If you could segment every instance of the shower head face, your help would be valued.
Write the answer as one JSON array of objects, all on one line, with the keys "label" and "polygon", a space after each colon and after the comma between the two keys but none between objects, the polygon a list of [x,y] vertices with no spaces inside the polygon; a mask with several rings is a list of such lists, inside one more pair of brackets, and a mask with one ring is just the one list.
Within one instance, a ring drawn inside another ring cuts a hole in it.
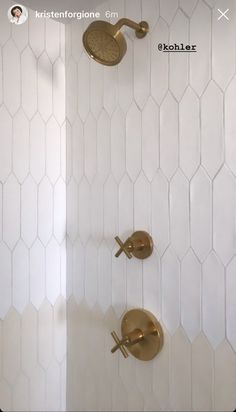
[{"label": "shower head face", "polygon": [[126,52],[127,48],[126,41],[122,33],[118,30],[110,23],[102,21],[95,21],[89,25],[83,36],[83,43],[86,50],[90,57],[100,63],[104,65],[111,66],[117,65],[122,59]]}]

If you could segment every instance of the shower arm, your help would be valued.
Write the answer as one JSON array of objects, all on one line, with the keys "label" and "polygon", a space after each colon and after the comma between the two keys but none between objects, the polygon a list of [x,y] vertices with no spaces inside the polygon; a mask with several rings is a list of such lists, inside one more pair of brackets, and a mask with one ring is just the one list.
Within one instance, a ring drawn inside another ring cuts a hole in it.
[{"label": "shower arm", "polygon": [[123,18],[119,20],[115,25],[116,30],[118,31],[122,28],[121,27],[125,25],[135,30],[136,34],[136,36],[140,38],[144,37],[147,33],[149,28],[147,23],[143,21],[142,21],[139,23],[137,23],[131,20],[126,18]]}]

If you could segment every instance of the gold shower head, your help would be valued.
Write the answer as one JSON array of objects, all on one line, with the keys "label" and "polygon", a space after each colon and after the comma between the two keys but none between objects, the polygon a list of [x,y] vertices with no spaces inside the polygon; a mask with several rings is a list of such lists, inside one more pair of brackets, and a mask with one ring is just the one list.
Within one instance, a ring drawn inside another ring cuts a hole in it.
[{"label": "gold shower head", "polygon": [[104,21],[96,21],[90,24],[87,29],[84,33],[83,38],[83,43],[86,50],[90,57],[100,63],[104,65],[111,66],[117,65],[122,59],[126,52],[127,48],[126,40],[124,36],[120,30],[123,25],[126,25],[134,29],[137,37],[142,38],[147,34],[149,27],[147,22],[143,21],[138,24],[128,19],[124,18],[118,21],[115,25]]}]

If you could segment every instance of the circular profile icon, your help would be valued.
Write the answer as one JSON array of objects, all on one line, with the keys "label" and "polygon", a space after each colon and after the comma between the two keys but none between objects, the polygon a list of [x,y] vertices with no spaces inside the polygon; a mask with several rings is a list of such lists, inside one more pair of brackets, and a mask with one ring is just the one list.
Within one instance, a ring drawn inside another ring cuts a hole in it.
[{"label": "circular profile icon", "polygon": [[25,23],[28,18],[28,11],[25,6],[18,4],[14,4],[8,11],[8,17],[10,22],[14,24],[20,25],[24,23]]}]

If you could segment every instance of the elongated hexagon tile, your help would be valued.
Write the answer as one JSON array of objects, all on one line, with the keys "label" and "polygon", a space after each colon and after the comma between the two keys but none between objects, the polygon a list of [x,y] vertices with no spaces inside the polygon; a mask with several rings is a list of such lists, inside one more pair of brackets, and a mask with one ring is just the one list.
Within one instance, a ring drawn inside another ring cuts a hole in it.
[{"label": "elongated hexagon tile", "polygon": [[38,310],[46,294],[45,289],[45,250],[42,244],[38,239],[36,241],[30,250],[30,300],[37,310]]},{"label": "elongated hexagon tile", "polygon": [[15,178],[12,174],[8,179],[4,186],[3,193],[3,239],[7,244],[11,248],[13,248],[20,236],[20,186]]},{"label": "elongated hexagon tile", "polygon": [[69,239],[73,242],[76,238],[78,234],[78,186],[73,178],[72,178],[67,187],[67,233],[69,237]]},{"label": "elongated hexagon tile", "polygon": [[52,113],[52,66],[48,57],[45,52],[39,57],[38,64],[38,109],[44,121],[48,120]]},{"label": "elongated hexagon tile", "polygon": [[37,311],[31,304],[27,306],[22,315],[21,324],[21,358],[22,370],[26,374],[29,378],[31,374],[37,363]]},{"label": "elongated hexagon tile", "polygon": [[164,0],[160,0],[160,16],[165,19],[168,24],[170,24],[172,21],[177,10],[178,6],[178,1],[176,0],[170,1],[172,2],[167,2]]},{"label": "elongated hexagon tile", "polygon": [[128,17],[135,20],[140,21],[141,17],[142,9],[142,1],[140,0],[137,1],[133,0],[129,0],[129,1],[125,3],[125,17]]},{"label": "elongated hexagon tile", "polygon": [[12,285],[11,272],[11,255],[9,250],[7,246],[2,242],[0,244],[0,252],[1,270],[3,275],[0,278],[0,288],[1,292],[0,309],[0,319],[4,319],[4,318],[8,311],[10,307],[11,303]]},{"label": "elongated hexagon tile", "polygon": [[103,92],[104,94],[103,85],[103,72],[104,68],[103,65],[98,65],[96,61],[91,60],[90,65],[91,74],[90,77],[90,108],[93,115],[97,118],[99,114],[103,107]]},{"label": "elongated hexagon tile", "polygon": [[[201,145],[202,163],[206,170],[212,179],[216,173],[219,169],[223,162],[224,149],[223,136],[223,97],[222,93],[216,84],[212,80],[208,86],[202,97],[201,110],[201,128],[202,132],[201,137]],[[213,145],[212,138],[214,135],[214,143]]]},{"label": "elongated hexagon tile", "polygon": [[6,179],[9,174],[11,170],[11,166],[12,162],[11,158],[12,142],[12,123],[11,118],[8,112],[4,106],[3,105],[0,109],[0,120],[2,127],[2,131],[0,135],[0,143],[1,147],[0,156],[0,180],[3,181]]},{"label": "elongated hexagon tile", "polygon": [[30,47],[26,47],[21,56],[21,74],[22,96],[22,106],[28,118],[32,118],[35,113],[37,109],[37,62],[35,57]]},{"label": "elongated hexagon tile", "polygon": [[235,353],[230,346],[226,340],[216,349],[215,356],[215,372],[214,376],[215,388],[214,394],[215,400],[215,410],[218,411],[224,410],[229,412],[235,408],[236,400],[235,388],[236,382],[236,357]]},{"label": "elongated hexagon tile", "polygon": [[234,295],[235,285],[235,279],[236,259],[234,256],[234,258],[230,263],[227,268],[226,277],[226,326],[227,338],[235,350],[236,348],[236,335],[235,324],[236,308]]},{"label": "elongated hexagon tile", "polygon": [[4,379],[0,380],[0,388],[1,402],[1,406],[3,409],[4,410],[8,411],[12,411],[12,389],[11,391],[10,386]]},{"label": "elongated hexagon tile", "polygon": [[155,174],[159,166],[159,109],[152,98],[151,96],[147,102],[142,112],[142,168],[147,178],[151,181]]},{"label": "elongated hexagon tile", "polygon": [[142,109],[146,102],[150,93],[150,36],[146,36],[140,43],[138,38],[134,40],[134,98],[138,106]]},{"label": "elongated hexagon tile", "polygon": [[46,40],[45,44],[46,52],[53,64],[59,55],[60,51],[60,24],[54,20],[52,19],[46,19],[45,25],[46,30],[45,33],[46,37],[45,40]]},{"label": "elongated hexagon tile", "polygon": [[236,96],[236,75],[233,80],[230,84],[226,91],[225,96],[225,149],[226,161],[228,165],[231,169],[234,174],[236,174],[236,145],[234,135],[235,137],[236,126],[236,122],[234,114],[234,103]]},{"label": "elongated hexagon tile", "polygon": [[175,409],[185,411],[191,410],[191,345],[183,331],[180,327],[172,338],[171,347],[171,354],[172,368],[170,390],[170,398]]},{"label": "elongated hexagon tile", "polygon": [[83,128],[83,124],[80,118],[78,117],[77,117],[73,124],[72,129],[72,170],[73,176],[75,179],[77,183],[79,183],[83,175],[84,171],[84,141]]},{"label": "elongated hexagon tile", "polygon": [[160,104],[164,97],[167,91],[168,87],[168,54],[166,53],[158,52],[157,45],[159,43],[168,43],[169,34],[168,31],[168,27],[165,21],[161,17],[157,23],[152,33],[151,46],[151,94],[158,104]]},{"label": "elongated hexagon tile", "polygon": [[97,125],[95,120],[93,116],[92,116],[90,112],[89,114],[84,125],[84,136],[85,152],[84,157],[85,155],[85,174],[89,181],[91,183],[93,179],[95,176],[97,169]]},{"label": "elongated hexagon tile", "polygon": [[164,408],[167,400],[169,396],[170,372],[171,371],[170,366],[171,358],[170,360],[171,339],[168,333],[162,324],[164,335],[164,345],[161,351],[156,358],[153,359],[153,379],[152,386],[153,392],[156,396],[162,411]]},{"label": "elongated hexagon tile", "polygon": [[[20,74],[20,58],[19,53],[13,41],[9,40],[3,48],[3,82],[4,98],[4,102],[10,113],[14,115],[18,109],[20,105],[20,88],[19,86],[21,81]],[[11,70],[8,68],[11,67]]]},{"label": "elongated hexagon tile", "polygon": [[199,0],[180,0],[180,7],[190,18],[196,5],[198,1]]},{"label": "elongated hexagon tile", "polygon": [[60,154],[61,156],[60,149],[60,130],[59,126],[54,117],[51,117],[47,124],[46,129],[46,173],[53,185],[60,176]]},{"label": "elongated hexagon tile", "polygon": [[77,85],[77,66],[75,61],[71,56],[67,64],[66,80],[67,88],[66,94],[67,106],[67,117],[72,124],[74,120],[77,112],[77,93],[75,93],[75,88]]},{"label": "elongated hexagon tile", "polygon": [[0,104],[2,104],[3,98],[3,80],[2,65],[3,67],[2,60],[2,50],[0,47]]},{"label": "elongated hexagon tile", "polygon": [[105,109],[109,115],[110,117],[116,108],[118,100],[118,71],[117,67],[113,67],[113,70],[110,70],[110,67],[105,66],[103,74],[104,76],[103,85],[104,83],[103,93],[104,91],[103,98],[103,104]]},{"label": "elongated hexagon tile", "polygon": [[104,241],[100,246],[98,253],[98,303],[104,314],[108,309],[111,305],[112,289],[112,270],[111,255],[111,251]]},{"label": "elongated hexagon tile", "polygon": [[21,109],[16,115],[13,121],[13,170],[19,182],[22,183],[25,178],[29,172],[29,124],[25,115]]},{"label": "elongated hexagon tile", "polygon": [[222,265],[213,251],[205,261],[203,265],[202,296],[202,314],[203,330],[213,347],[216,348],[223,340],[225,336],[225,295],[224,290],[225,286],[224,281],[224,270]]},{"label": "elongated hexagon tile", "polygon": [[213,189],[213,244],[216,251],[225,265],[228,262],[236,251],[235,236],[235,224],[236,214],[235,210],[236,194],[236,179],[227,168],[224,167],[215,179]]},{"label": "elongated hexagon tile", "polygon": [[15,381],[20,370],[20,361],[21,357],[20,350],[20,316],[13,307],[8,313],[3,322],[3,331],[2,329],[3,337],[3,351],[4,355],[3,360],[3,375],[6,380],[9,384],[14,384]]},{"label": "elongated hexagon tile", "polygon": [[118,259],[114,256],[117,250],[117,246],[116,245],[112,252],[112,306],[114,311],[117,316],[121,316],[126,306],[127,285],[126,266],[126,258],[123,253]]},{"label": "elongated hexagon tile", "polygon": [[[75,300],[78,304],[83,300],[84,296],[84,289],[85,267],[85,248],[82,244],[80,240],[81,239],[77,239],[73,246],[72,267],[72,286],[73,296]],[[68,257],[68,252],[67,255]]]},{"label": "elongated hexagon tile", "polygon": [[132,260],[127,259],[126,265],[127,287],[126,291],[127,299],[127,306],[128,308],[139,307],[143,307],[143,302],[142,283],[143,279],[142,268],[139,261],[137,260]]},{"label": "elongated hexagon tile", "polygon": [[[61,364],[60,369],[61,388],[61,392],[60,398],[61,404],[61,409],[62,411],[66,411],[67,409],[67,395],[66,391],[67,379],[67,366],[66,357]],[[64,389],[63,391],[62,389],[63,387]]]},{"label": "elongated hexagon tile", "polygon": [[81,54],[78,65],[78,114],[84,122],[88,114],[90,105],[90,92],[89,94],[90,86],[90,62],[85,53],[85,52]]},{"label": "elongated hexagon tile", "polygon": [[114,238],[118,232],[118,187],[112,175],[111,175],[106,182],[104,186],[104,236],[109,246],[112,248],[114,244]]},{"label": "elongated hexagon tile", "polygon": [[50,361],[52,357],[53,347],[53,312],[51,304],[45,299],[38,311],[38,356],[39,362],[42,366],[45,370],[49,365]]},{"label": "elongated hexagon tile", "polygon": [[119,207],[118,211],[119,215],[119,232],[120,236],[124,237],[124,241],[126,236],[128,237],[133,229],[133,225],[134,219],[133,215],[134,211],[134,201],[133,188],[133,184],[128,176],[125,174],[120,183],[119,188]]},{"label": "elongated hexagon tile", "polygon": [[54,231],[54,235],[58,242],[61,243],[65,237],[66,233],[66,186],[64,180],[60,177],[54,188],[54,201],[53,203],[54,207],[53,216],[54,222],[53,227]]},{"label": "elongated hexagon tile", "polygon": [[151,227],[151,197],[150,182],[146,178],[142,172],[140,174],[136,181],[134,185],[134,230],[140,230],[140,228],[149,232]]},{"label": "elongated hexagon tile", "polygon": [[162,270],[162,320],[165,326],[172,336],[176,331],[180,323],[180,267],[179,262],[177,258],[171,249],[168,249],[165,253],[161,260]]},{"label": "elongated hexagon tile", "polygon": [[[233,76],[235,72],[235,53],[231,52],[234,50],[234,37],[235,17],[234,2],[230,0],[226,2],[225,6],[229,6],[230,11],[229,12],[228,21],[225,17],[218,20],[219,16],[218,8],[216,6],[213,11],[212,28],[212,77],[222,89],[225,89]],[[227,47],[225,47],[226,41],[227,43]],[[223,11],[224,11],[228,8],[226,7]],[[220,2],[219,5],[220,8]]]},{"label": "elongated hexagon tile", "polygon": [[128,410],[128,396],[126,388],[119,377],[118,377],[112,381],[112,406],[113,410],[126,411]]},{"label": "elongated hexagon tile", "polygon": [[143,293],[143,307],[148,310],[155,314],[158,318],[161,316],[161,275],[160,258],[155,248],[154,249],[151,256],[143,262],[143,287],[142,285]]},{"label": "elongated hexagon tile", "polygon": [[34,117],[31,122],[30,131],[30,171],[33,177],[38,184],[45,174],[45,159],[46,155],[45,144],[45,127],[43,122],[41,116],[37,113]]},{"label": "elongated hexagon tile", "polygon": [[45,246],[48,242],[52,234],[53,226],[53,198],[52,187],[47,177],[45,177],[42,181],[39,186],[38,193],[38,234],[40,239]]},{"label": "elongated hexagon tile", "polygon": [[56,119],[61,126],[64,121],[65,119],[65,103],[66,99],[65,80],[65,66],[61,58],[58,58],[54,64],[53,67],[53,112]]},{"label": "elongated hexagon tile", "polygon": [[191,342],[196,338],[200,331],[201,323],[201,309],[200,305],[201,299],[201,266],[199,262],[194,254],[191,249],[190,249],[186,256],[183,258],[181,266],[181,322],[184,329],[187,335]]},{"label": "elongated hexagon tile", "polygon": [[193,410],[199,411],[203,411],[212,410],[213,404],[212,390],[213,384],[213,357],[214,355],[211,347],[204,334],[200,334],[198,338],[193,342],[192,347],[192,394]]},{"label": "elongated hexagon tile", "polygon": [[[169,83],[170,89],[175,97],[179,101],[183,95],[188,83],[188,55],[179,53],[170,53],[169,68]],[[188,24],[188,20],[180,9],[176,14],[171,25],[170,30],[170,44],[182,44],[180,43],[188,44],[188,35],[189,29]]]},{"label": "elongated hexagon tile", "polygon": [[110,119],[107,113],[103,110],[100,115],[98,120],[97,127],[97,159],[98,175],[103,182],[107,177],[110,170],[110,165],[111,159],[110,161],[111,154],[110,156],[111,151],[110,146]]},{"label": "elongated hexagon tile", "polygon": [[20,240],[16,246],[13,252],[13,258],[12,256],[13,261],[12,266],[13,264],[13,284],[12,288],[13,298],[13,305],[19,313],[22,313],[25,307],[29,301],[29,254],[28,249],[22,241]]},{"label": "elongated hexagon tile", "polygon": [[60,247],[60,292],[63,297],[66,298],[67,294],[67,248],[66,237],[61,244]]},{"label": "elongated hexagon tile", "polygon": [[38,364],[32,373],[32,374],[30,378],[30,410],[35,411],[46,411],[45,406],[45,398],[46,394],[45,385],[45,373],[41,367]]},{"label": "elongated hexagon tile", "polygon": [[40,56],[44,49],[45,41],[45,19],[41,18],[35,18],[35,11],[31,10],[29,10],[29,42],[32,49],[37,58],[38,57]]},{"label": "elongated hexagon tile", "polygon": [[191,219],[190,223],[191,227],[191,245],[200,260],[203,261],[206,257],[210,250],[212,246],[212,191],[211,182],[209,178],[204,169],[200,168],[196,174],[193,178],[190,185],[190,209]]},{"label": "elongated hexagon tile", "polygon": [[191,88],[188,88],[185,93],[180,103],[179,109],[180,145],[180,166],[186,176],[190,179],[193,175],[197,168],[200,162],[200,132],[199,109],[199,101],[194,92]]},{"label": "elongated hexagon tile", "polygon": [[56,240],[53,237],[48,244],[46,250],[46,294],[48,299],[53,306],[55,304],[56,300],[60,293],[60,248]]},{"label": "elongated hexagon tile", "polygon": [[155,246],[157,249],[159,254],[162,255],[168,245],[170,240],[169,231],[170,224],[169,219],[169,189],[167,180],[162,172],[158,172],[152,182],[151,192],[152,198],[152,234]]},{"label": "elongated hexagon tile", "polygon": [[116,181],[120,180],[125,171],[125,149],[126,151],[125,144],[125,118],[123,113],[119,107],[118,107],[112,116],[111,121],[111,169]]},{"label": "elongated hexagon tile", "polygon": [[87,244],[85,254],[85,293],[86,301],[89,307],[92,308],[95,304],[97,300],[98,287],[97,272],[98,268],[97,267],[98,251],[93,242],[93,241],[90,240]]},{"label": "elongated hexagon tile", "polygon": [[49,366],[46,372],[46,410],[50,411],[51,410],[60,410],[60,389],[61,391],[60,384],[60,370],[58,362],[57,363],[54,359]]},{"label": "elongated hexagon tile", "polygon": [[2,239],[3,229],[3,186],[0,182],[0,239]]},{"label": "elongated hexagon tile", "polygon": [[37,234],[37,187],[30,175],[24,182],[22,186],[21,195],[21,235],[24,241],[29,248],[33,243],[36,238]]},{"label": "elongated hexagon tile", "polygon": [[170,183],[170,231],[172,246],[178,256],[178,257],[182,258],[186,251],[189,245],[190,241],[189,213],[189,185],[187,180],[181,171],[178,171],[173,178]]},{"label": "elongated hexagon tile", "polygon": [[[54,318],[54,350],[55,356],[58,362],[62,362],[65,356],[66,352],[66,304],[65,299],[61,296],[60,295],[57,299],[53,309],[54,313],[53,320]],[[61,389],[64,390],[64,388]]]},{"label": "elongated hexagon tile", "polygon": [[86,244],[90,235],[91,230],[90,227],[90,210],[92,206],[91,203],[91,187],[88,182],[86,178],[83,178],[79,186],[79,205],[78,203],[79,220],[78,225],[80,238],[82,242],[82,243]]},{"label": "elongated hexagon tile", "polygon": [[132,180],[135,181],[141,169],[141,113],[135,103],[133,103],[130,108],[127,114],[126,119],[126,169]]},{"label": "elongated hexagon tile", "polygon": [[[199,96],[202,94],[207,84],[210,79],[211,73],[211,11],[204,2],[200,0],[197,5],[193,13],[190,23],[190,44],[196,45],[197,52],[190,55],[190,83],[193,88]],[[199,30],[199,21],[201,21],[201,30]]]},{"label": "elongated hexagon tile", "polygon": [[161,106],[160,113],[160,166],[163,172],[169,180],[173,176],[178,166],[178,106],[176,101],[172,95],[168,92]]},{"label": "elongated hexagon tile", "polygon": [[150,28],[150,32],[153,29],[159,17],[159,2],[156,2],[156,0],[152,0],[147,3],[145,2],[146,1],[142,2],[142,19],[149,22]]},{"label": "elongated hexagon tile", "polygon": [[74,152],[75,148],[73,145],[72,128],[68,120],[69,119],[67,119],[64,125],[62,131],[63,129],[64,148],[66,151],[66,155],[64,160],[65,164],[64,172],[65,174],[64,176],[67,184],[68,186],[70,182],[73,175],[73,150]]},{"label": "elongated hexagon tile", "polygon": [[11,410],[18,411],[24,411],[29,410],[30,406],[29,405],[29,399],[30,395],[29,390],[29,382],[25,375],[21,374],[20,374],[17,379],[15,383],[13,388],[12,399],[13,409]]},{"label": "elongated hexagon tile", "polygon": [[126,113],[131,105],[133,98],[133,46],[133,42],[130,38],[126,37],[127,47],[128,51],[125,56],[119,64],[118,67],[118,95],[119,105],[122,110]]},{"label": "elongated hexagon tile", "polygon": [[9,20],[7,19],[6,18],[7,9],[7,5],[4,5],[5,12],[1,13],[0,20],[0,44],[3,45],[7,41],[11,34],[11,27],[9,24]]},{"label": "elongated hexagon tile", "polygon": [[103,226],[104,220],[104,212],[103,208],[104,202],[104,191],[103,182],[100,180],[98,176],[94,179],[94,180],[91,186],[91,205],[96,204],[96,208],[90,208],[91,224],[91,235],[93,239],[96,243],[100,243],[103,238],[103,234],[104,230]]},{"label": "elongated hexagon tile", "polygon": [[[70,32],[71,38],[71,53],[77,62],[78,62],[80,57],[83,50],[82,35],[83,37],[83,25],[81,24],[75,24],[78,22],[72,22],[72,24],[70,24],[70,28],[71,34]],[[66,47],[69,42],[67,38],[66,45]]]}]

